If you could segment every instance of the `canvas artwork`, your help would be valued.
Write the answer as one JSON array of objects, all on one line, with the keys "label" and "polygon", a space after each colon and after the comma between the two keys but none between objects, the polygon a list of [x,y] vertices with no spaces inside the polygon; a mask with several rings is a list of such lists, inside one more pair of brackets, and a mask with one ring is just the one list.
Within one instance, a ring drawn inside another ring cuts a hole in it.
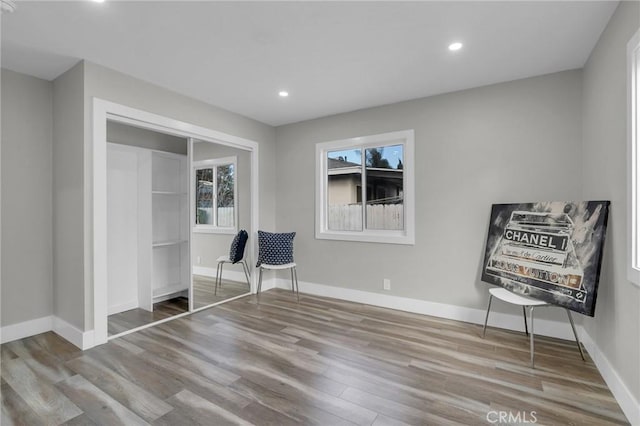
[{"label": "canvas artwork", "polygon": [[584,201],[580,202],[547,202],[516,204],[494,204],[492,207],[482,273],[483,281],[501,286],[513,292],[545,301],[590,316],[594,315],[610,201]]}]

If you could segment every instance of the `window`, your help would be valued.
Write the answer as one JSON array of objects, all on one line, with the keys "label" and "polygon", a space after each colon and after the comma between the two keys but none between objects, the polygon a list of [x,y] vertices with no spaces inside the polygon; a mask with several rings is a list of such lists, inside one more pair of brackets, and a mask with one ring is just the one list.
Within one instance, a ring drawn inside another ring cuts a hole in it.
[{"label": "window", "polygon": [[316,165],[317,169],[316,196],[316,238],[325,239],[404,244],[414,244],[414,172],[413,168],[414,148],[414,130],[406,130],[391,133],[320,143],[316,147]]},{"label": "window", "polygon": [[640,179],[640,150],[638,145],[640,141],[640,33],[639,30],[630,41],[627,46],[629,99],[628,108],[628,156],[629,160],[628,175],[628,225],[629,229],[628,236],[628,279],[640,287]]},{"label": "window", "polygon": [[236,199],[237,201],[236,180],[237,163],[236,156],[218,159],[194,162],[195,203],[194,232],[206,232],[235,233],[237,220]]}]

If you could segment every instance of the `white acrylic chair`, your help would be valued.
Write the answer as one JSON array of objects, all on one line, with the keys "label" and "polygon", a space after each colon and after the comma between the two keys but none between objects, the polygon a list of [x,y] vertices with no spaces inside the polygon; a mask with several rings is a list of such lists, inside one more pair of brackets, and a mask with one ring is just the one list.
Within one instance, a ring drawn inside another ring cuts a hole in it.
[{"label": "white acrylic chair", "polygon": [[[522,306],[524,318],[525,329],[525,333],[529,335],[530,341],[530,356],[531,368],[534,368],[534,331],[533,316],[534,308],[541,307],[550,306],[548,303],[537,299],[516,294],[504,288],[489,288],[490,296],[484,324],[482,337],[484,338],[486,331],[492,299],[495,297],[505,302],[515,305]],[[578,337],[570,310],[565,308],[568,315],[572,330],[583,361],[585,360],[584,354]],[[527,307],[529,310],[529,315],[530,331],[528,330],[526,312]]]},{"label": "white acrylic chair", "polygon": [[263,272],[265,270],[276,271],[290,269],[292,291],[296,296],[299,303],[299,291],[296,264],[293,260],[293,240],[295,236],[296,232],[282,233],[272,233],[258,230],[258,235],[259,249],[258,262],[257,266],[259,270],[257,294],[259,298],[262,286]]},{"label": "white acrylic chair", "polygon": [[261,291],[263,272],[263,270],[271,270],[276,271],[289,269],[291,274],[291,279],[292,291],[297,297],[299,303],[299,290],[297,274],[296,267],[296,263],[289,263],[280,265],[276,265],[266,264],[262,263],[259,267],[258,290],[258,296]]},{"label": "white acrylic chair", "polygon": [[[214,295],[217,295],[218,286],[222,287],[222,276],[223,268],[224,264],[228,263],[233,264],[233,262],[228,255],[224,255],[217,258],[217,270],[216,275]],[[242,260],[235,263],[239,263],[242,265],[249,289],[251,288],[250,280],[249,275],[247,261],[243,258]]]},{"label": "white acrylic chair", "polygon": [[229,254],[221,256],[217,259],[217,270],[216,275],[214,295],[217,295],[218,286],[222,287],[222,280],[223,266],[227,263],[234,264],[241,263],[243,268],[249,289],[251,289],[249,274],[249,269],[246,261],[244,258],[246,243],[248,239],[248,233],[244,230],[240,230],[232,242],[230,249]]}]

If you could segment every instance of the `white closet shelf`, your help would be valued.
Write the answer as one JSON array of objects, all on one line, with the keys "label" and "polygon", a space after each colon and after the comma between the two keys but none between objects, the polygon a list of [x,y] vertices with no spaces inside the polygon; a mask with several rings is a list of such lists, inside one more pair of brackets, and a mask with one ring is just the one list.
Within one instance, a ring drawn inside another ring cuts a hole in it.
[{"label": "white closet shelf", "polygon": [[161,247],[165,247],[182,244],[188,242],[188,240],[182,239],[175,239],[177,240],[172,240],[153,242],[153,244],[152,244],[154,248]]}]

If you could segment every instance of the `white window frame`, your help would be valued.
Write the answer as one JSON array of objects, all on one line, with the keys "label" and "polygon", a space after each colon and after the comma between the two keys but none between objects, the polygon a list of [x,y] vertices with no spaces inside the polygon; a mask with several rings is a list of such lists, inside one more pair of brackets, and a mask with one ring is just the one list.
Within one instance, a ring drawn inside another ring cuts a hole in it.
[{"label": "white window frame", "polygon": [[[194,233],[207,233],[230,234],[236,234],[238,227],[238,193],[237,195],[238,181],[237,156],[231,156],[222,158],[204,160],[192,162],[192,173],[194,185],[191,189],[193,193],[194,212],[197,210],[195,205],[196,197],[195,179],[197,170],[206,169],[213,169],[214,188],[213,189],[213,206],[214,224],[196,224],[196,220],[195,213],[191,218],[191,224]],[[217,167],[233,164],[234,170],[234,227],[221,227],[217,225]]]},{"label": "white window frame", "polygon": [[640,150],[638,145],[640,141],[640,41],[640,29],[631,39],[627,45],[628,83],[628,103],[627,146],[628,154],[627,207],[628,246],[627,253],[627,273],[629,281],[640,287],[640,186],[638,180],[640,176]]},{"label": "white window frame", "polygon": [[[415,244],[415,208],[414,129],[381,134],[324,142],[316,144],[316,224],[315,235],[316,239],[398,244],[411,245]],[[366,229],[366,220],[363,216],[363,231],[338,231],[328,229],[327,179],[327,153],[331,151],[350,149],[364,149],[385,146],[389,145],[403,145],[403,169],[404,217],[405,229],[401,231],[395,230],[372,230]]]}]

